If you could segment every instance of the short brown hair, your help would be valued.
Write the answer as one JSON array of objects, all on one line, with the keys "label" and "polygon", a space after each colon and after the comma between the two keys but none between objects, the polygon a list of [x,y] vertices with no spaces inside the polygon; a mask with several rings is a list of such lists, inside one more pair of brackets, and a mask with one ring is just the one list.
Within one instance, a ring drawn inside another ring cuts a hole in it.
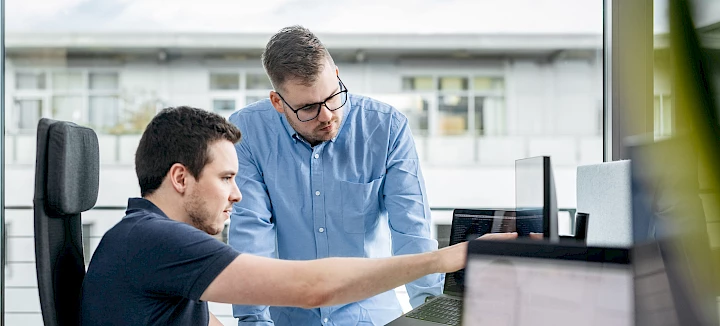
[{"label": "short brown hair", "polygon": [[151,194],[159,188],[172,165],[176,163],[183,164],[194,178],[199,178],[205,165],[210,161],[208,148],[211,143],[223,139],[236,143],[240,140],[241,136],[239,129],[218,114],[201,109],[184,106],[165,108],[154,117],[148,125],[142,136],[136,152],[135,161],[136,172],[143,197]]},{"label": "short brown hair", "polygon": [[305,85],[309,86],[313,84],[325,64],[334,64],[330,54],[320,40],[308,29],[298,25],[283,28],[270,38],[262,55],[263,66],[275,90],[279,90],[288,79],[295,79]]}]

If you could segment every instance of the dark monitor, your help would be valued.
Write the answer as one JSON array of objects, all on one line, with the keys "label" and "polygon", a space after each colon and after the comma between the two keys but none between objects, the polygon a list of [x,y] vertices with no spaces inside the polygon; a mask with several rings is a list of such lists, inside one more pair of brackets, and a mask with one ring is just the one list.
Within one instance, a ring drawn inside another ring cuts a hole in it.
[{"label": "dark monitor", "polygon": [[559,241],[557,215],[558,215],[556,194],[553,174],[549,156],[540,156],[516,160],[515,165],[516,199],[516,222],[519,235],[526,233],[543,233],[545,239],[552,241]]}]

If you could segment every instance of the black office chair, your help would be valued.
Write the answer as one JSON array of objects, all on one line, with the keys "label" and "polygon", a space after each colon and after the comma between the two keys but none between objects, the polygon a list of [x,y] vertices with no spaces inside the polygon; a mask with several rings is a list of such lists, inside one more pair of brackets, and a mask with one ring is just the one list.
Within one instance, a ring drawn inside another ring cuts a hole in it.
[{"label": "black office chair", "polygon": [[45,326],[80,325],[81,288],[85,273],[82,240],[81,213],[90,209],[96,204],[99,185],[99,148],[97,134],[91,129],[68,122],[46,119],[42,119],[38,122],[35,179],[35,190],[33,202],[35,233],[35,252],[37,276],[41,310]]}]

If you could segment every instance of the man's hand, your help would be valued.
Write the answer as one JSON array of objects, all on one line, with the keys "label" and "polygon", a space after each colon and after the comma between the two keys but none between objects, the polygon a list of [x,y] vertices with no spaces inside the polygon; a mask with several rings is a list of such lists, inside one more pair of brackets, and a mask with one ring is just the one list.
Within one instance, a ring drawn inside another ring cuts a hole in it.
[{"label": "man's hand", "polygon": [[[467,253],[467,242],[463,242],[458,244],[440,249],[441,250],[436,251],[439,269],[438,273],[450,273],[465,268]],[[478,238],[477,240],[510,240],[518,238],[516,232],[511,233],[492,233],[486,234]]]}]

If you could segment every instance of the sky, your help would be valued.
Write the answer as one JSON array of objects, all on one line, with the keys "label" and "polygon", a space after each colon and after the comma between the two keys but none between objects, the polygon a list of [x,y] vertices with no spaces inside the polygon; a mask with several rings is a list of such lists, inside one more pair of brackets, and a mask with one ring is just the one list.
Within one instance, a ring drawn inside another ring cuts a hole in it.
[{"label": "sky", "polygon": [[299,23],[319,33],[403,33],[428,34],[458,33],[505,34],[602,34],[602,0],[337,0],[331,1],[317,0],[98,0],[5,0],[7,32],[33,31],[50,32],[192,32],[234,33],[243,32],[272,33],[285,26]]}]

